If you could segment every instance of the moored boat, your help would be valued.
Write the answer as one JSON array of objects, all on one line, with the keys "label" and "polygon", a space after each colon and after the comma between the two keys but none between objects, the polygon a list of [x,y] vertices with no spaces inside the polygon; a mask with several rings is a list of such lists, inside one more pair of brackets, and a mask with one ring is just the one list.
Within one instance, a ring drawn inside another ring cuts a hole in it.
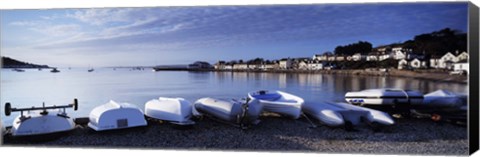
[{"label": "moored boat", "polygon": [[56,73],[61,72],[56,68],[54,68],[49,72]]},{"label": "moored boat", "polygon": [[370,89],[354,92],[347,92],[345,95],[345,100],[351,104],[360,105],[404,105],[402,104],[414,105],[423,104],[423,94],[418,91],[410,90],[394,89],[390,89],[386,88],[384,89]]},{"label": "moored boat", "polygon": [[168,121],[173,124],[182,125],[192,125],[196,123],[191,120],[192,116],[192,104],[188,101],[182,98],[173,98],[161,97],[159,98],[148,101],[145,105],[145,115],[152,118]]},{"label": "moored boat", "polygon": [[262,104],[263,104],[264,111],[275,112],[273,113],[278,113],[285,116],[290,117],[294,119],[298,119],[300,117],[302,105],[304,104],[304,100],[303,99],[299,97],[285,92],[279,91],[273,91],[259,90],[261,91],[257,91],[248,93],[248,98],[252,99],[253,100],[257,100]]},{"label": "moored boat", "polygon": [[[12,136],[25,137],[37,136],[50,135],[58,133],[67,132],[73,130],[75,125],[72,119],[68,116],[66,112],[66,108],[72,108],[77,111],[78,105],[77,99],[73,99],[75,103],[61,106],[48,106],[25,108],[12,108],[10,103],[5,103],[5,113],[8,117],[12,112],[21,112],[20,115],[15,118],[12,124],[11,132]],[[25,114],[24,111],[29,111]],[[51,110],[53,109],[59,109],[57,110]]]},{"label": "moored boat", "polygon": [[109,102],[103,105],[97,107],[93,109],[90,113],[88,126],[96,131],[112,130],[117,129],[121,129],[135,127],[146,126],[147,124],[143,112],[136,106],[132,104],[126,103],[118,103],[112,100],[109,101]]},{"label": "moored boat", "polygon": [[233,123],[238,124],[242,127],[247,127],[250,125],[259,123],[258,119],[263,109],[263,105],[256,100],[246,100],[242,101],[233,99],[227,100],[229,99],[218,99],[207,97],[206,98],[202,98],[198,100],[194,103],[193,112],[193,116],[210,116],[217,119],[224,121]]}]

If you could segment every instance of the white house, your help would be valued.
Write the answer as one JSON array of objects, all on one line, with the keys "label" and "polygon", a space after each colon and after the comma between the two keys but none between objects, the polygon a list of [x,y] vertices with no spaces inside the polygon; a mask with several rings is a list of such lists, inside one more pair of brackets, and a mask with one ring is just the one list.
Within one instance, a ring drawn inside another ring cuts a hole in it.
[{"label": "white house", "polygon": [[307,64],[308,60],[298,60],[296,65],[298,65],[296,67],[297,69],[306,70],[308,69],[308,65]]},{"label": "white house", "polygon": [[465,71],[468,75],[469,73],[469,63],[467,62],[457,62],[459,63],[454,63],[453,66],[454,71]]},{"label": "white house", "polygon": [[406,59],[406,53],[405,53],[401,51],[395,51],[391,52],[393,53],[393,59],[397,60]]},{"label": "white house", "polygon": [[418,59],[416,58],[412,60],[411,60],[409,65],[413,68],[426,68],[426,62]]},{"label": "white house", "polygon": [[292,67],[292,60],[289,58],[283,58],[285,59],[281,59],[279,62],[279,68],[282,69],[291,69]]},{"label": "white house", "polygon": [[452,69],[453,63],[456,63],[458,60],[458,58],[454,55],[451,53],[449,52],[447,53],[440,58],[439,65],[438,67],[441,68]]},{"label": "white house", "polygon": [[352,55],[352,60],[355,61],[359,61],[367,59],[366,58],[366,56],[362,55],[360,54],[362,53],[354,53],[356,54]]},{"label": "white house", "polygon": [[458,61],[464,61],[469,59],[469,54],[466,52],[462,52],[462,53],[456,56]]},{"label": "white house", "polygon": [[243,70],[248,69],[248,64],[244,63],[238,63],[233,65],[233,69],[238,70]]},{"label": "white house", "polygon": [[403,59],[399,61],[398,65],[398,69],[403,69],[408,68],[406,67],[410,64],[408,64],[409,62],[405,59]]},{"label": "white house", "polygon": [[392,58],[392,55],[388,54],[383,54],[378,56],[378,60],[381,61],[391,58]]},{"label": "white house", "polygon": [[266,64],[262,64],[260,67],[260,69],[266,70],[270,70],[277,69],[278,68],[278,64],[272,63],[268,63]]},{"label": "white house", "polygon": [[227,70],[232,70],[233,69],[233,65],[229,64],[225,64],[227,65],[224,65],[224,69]]},{"label": "white house", "polygon": [[215,64],[214,65],[214,69],[225,69],[225,61],[219,61]]},{"label": "white house", "polygon": [[327,59],[328,55],[322,54],[323,55],[317,54],[315,54],[312,58],[313,60],[326,61],[327,61]]},{"label": "white house", "polygon": [[366,57],[366,61],[378,61],[379,59],[379,55],[376,53],[369,53]]},{"label": "white house", "polygon": [[311,61],[308,61],[307,64],[307,68],[310,70],[319,70],[323,69],[323,63],[319,61],[315,60]]},{"label": "white house", "polygon": [[441,60],[439,59],[442,57],[435,56],[431,56],[430,61],[430,65],[428,65],[432,68],[440,68],[440,64]]}]

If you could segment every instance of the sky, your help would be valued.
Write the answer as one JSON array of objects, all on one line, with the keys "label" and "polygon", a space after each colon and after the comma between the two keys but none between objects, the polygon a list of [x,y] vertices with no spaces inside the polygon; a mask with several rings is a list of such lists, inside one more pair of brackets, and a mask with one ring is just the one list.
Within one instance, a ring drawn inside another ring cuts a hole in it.
[{"label": "sky", "polygon": [[349,44],[365,40],[376,46],[406,41],[419,34],[433,32],[447,27],[464,32],[467,32],[468,3],[464,2],[444,3],[398,3],[287,5],[224,6],[163,7],[112,8],[73,9],[0,10],[0,19],[1,55],[28,62],[58,67],[144,66],[158,65],[187,64],[197,61],[206,61],[212,64],[219,60],[246,60],[258,57],[272,60],[290,57],[308,57],[328,51],[333,51],[336,46]]}]

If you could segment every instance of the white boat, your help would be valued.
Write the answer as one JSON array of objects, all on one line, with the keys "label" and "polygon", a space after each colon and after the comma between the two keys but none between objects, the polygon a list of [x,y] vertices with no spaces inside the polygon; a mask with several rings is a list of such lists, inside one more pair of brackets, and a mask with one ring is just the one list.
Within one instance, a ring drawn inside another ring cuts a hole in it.
[{"label": "white boat", "polygon": [[336,102],[338,103],[328,102],[319,103],[311,102],[306,102],[302,108],[305,113],[311,116],[325,124],[332,127],[336,127],[345,125],[346,123],[350,123],[353,125],[359,125],[362,119],[367,121],[369,124],[376,123],[383,125],[393,125],[394,121],[390,115],[384,112],[376,110],[358,106],[353,105],[346,103]]},{"label": "white boat", "polygon": [[466,106],[468,101],[466,95],[457,94],[447,90],[438,90],[424,95],[423,104],[423,105],[435,107],[459,107]]},{"label": "white boat", "polygon": [[183,125],[191,125],[195,123],[195,122],[191,120],[192,116],[192,104],[188,101],[182,98],[172,98],[160,97],[159,99],[155,99],[148,101],[145,105],[145,115],[152,118],[168,121],[174,124]]},{"label": "white boat", "polygon": [[135,127],[146,126],[147,124],[143,112],[136,106],[132,104],[126,103],[118,103],[112,100],[109,101],[109,102],[103,105],[97,107],[93,109],[90,113],[88,126],[96,131],[112,130],[117,129],[121,129]]},{"label": "white boat", "polygon": [[252,99],[253,100],[259,100],[260,103],[264,105],[264,111],[274,112],[286,116],[296,119],[300,118],[302,105],[304,104],[304,100],[303,99],[299,97],[285,92],[279,91],[272,91],[260,90],[262,91],[257,91],[248,93],[248,98]]},{"label": "white boat", "polygon": [[[12,108],[10,103],[5,103],[5,113],[8,117],[12,112],[21,112],[21,114],[13,120],[11,132],[12,136],[23,136],[21,137],[30,136],[39,136],[48,135],[70,131],[74,129],[75,125],[72,119],[68,116],[66,112],[66,108],[72,108],[76,111],[78,107],[78,103],[76,99],[74,99],[74,102],[75,103],[61,106],[47,106],[26,108]],[[56,108],[58,110],[52,110]],[[24,113],[25,110],[28,113]]]},{"label": "white boat", "polygon": [[416,105],[423,103],[423,94],[418,91],[410,90],[394,89],[390,89],[369,89],[361,91],[355,92],[346,92],[345,97],[346,101],[352,104],[359,105],[399,105],[403,104]]},{"label": "white boat", "polygon": [[242,125],[247,124],[245,125],[256,124],[259,122],[258,118],[261,113],[263,108],[262,104],[257,101],[259,100],[249,100],[241,101],[233,99],[229,100],[223,99],[217,99],[208,97],[206,98],[202,98],[198,100],[194,103],[193,112],[193,116],[200,116],[204,115],[213,117],[224,121],[233,122]]},{"label": "white boat", "polygon": [[344,110],[344,109],[340,107],[335,105],[331,105],[330,103],[324,103],[306,102],[302,107],[302,111],[307,114],[320,121],[324,124],[328,126],[333,127],[343,126],[344,124],[344,120],[342,115],[339,111]]}]

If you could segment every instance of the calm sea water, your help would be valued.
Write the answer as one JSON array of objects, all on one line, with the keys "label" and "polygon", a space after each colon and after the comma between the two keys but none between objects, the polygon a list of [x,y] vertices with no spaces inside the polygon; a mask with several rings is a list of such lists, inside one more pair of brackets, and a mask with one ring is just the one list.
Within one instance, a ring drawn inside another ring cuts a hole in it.
[{"label": "calm sea water", "polygon": [[90,111],[95,107],[107,103],[110,99],[119,102],[126,102],[138,105],[143,111],[145,102],[160,97],[182,97],[192,102],[203,97],[228,98],[239,98],[246,97],[247,92],[264,89],[285,91],[299,96],[308,101],[344,101],[343,96],[347,91],[356,91],[371,88],[382,88],[386,87],[418,90],[424,93],[432,92],[438,89],[447,89],[452,91],[466,94],[468,90],[468,84],[449,83],[408,78],[388,77],[375,77],[315,74],[256,73],[236,72],[203,72],[169,71],[153,72],[149,69],[141,70],[101,68],[88,73],[86,69],[60,69],[61,73],[52,73],[48,70],[39,71],[35,69],[30,69],[23,72],[17,72],[7,69],[1,69],[1,90],[0,94],[1,104],[1,119],[8,127],[19,113],[14,113],[7,117],[4,113],[4,104],[9,101],[14,108],[40,106],[44,101],[46,105],[65,105],[72,102],[75,97],[79,102],[79,110],[67,109],[68,114],[72,117],[88,117]]}]

